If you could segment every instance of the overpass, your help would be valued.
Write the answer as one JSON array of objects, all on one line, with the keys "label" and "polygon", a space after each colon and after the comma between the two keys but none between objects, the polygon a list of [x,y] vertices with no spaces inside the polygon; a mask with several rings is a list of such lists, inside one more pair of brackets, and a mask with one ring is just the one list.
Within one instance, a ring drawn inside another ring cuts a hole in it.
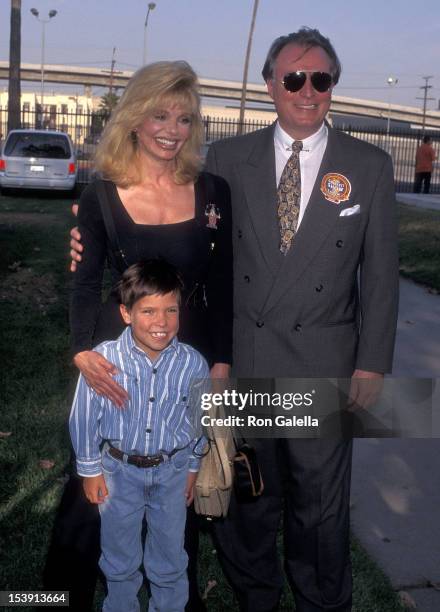
[{"label": "overpass", "polygon": [[[393,104],[389,105],[383,102],[336,96],[332,97],[331,113],[364,117],[387,118],[389,113],[392,120],[406,122],[414,126],[422,126],[422,112],[419,108]],[[58,65],[45,65],[45,82],[75,85],[109,87],[111,79],[113,88],[124,88],[132,75],[133,71],[115,71],[110,78],[110,70]],[[229,100],[241,100],[241,83],[239,82],[200,78],[200,89],[202,97]],[[269,96],[264,85],[248,83],[246,101],[272,107],[272,101]],[[21,80],[39,82],[41,77],[41,68],[39,64],[28,64],[24,63],[21,67]],[[426,127],[440,128],[440,111],[426,111]],[[5,61],[0,61],[0,80],[8,80],[9,70],[9,63]]]}]

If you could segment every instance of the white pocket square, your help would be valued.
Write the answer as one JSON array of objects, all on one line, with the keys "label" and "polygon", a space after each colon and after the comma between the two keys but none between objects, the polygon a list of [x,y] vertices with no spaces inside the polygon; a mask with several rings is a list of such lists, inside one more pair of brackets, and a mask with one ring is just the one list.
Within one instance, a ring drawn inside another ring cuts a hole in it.
[{"label": "white pocket square", "polygon": [[350,216],[355,215],[360,213],[360,205],[357,204],[352,207],[343,209],[340,213],[340,217]]}]

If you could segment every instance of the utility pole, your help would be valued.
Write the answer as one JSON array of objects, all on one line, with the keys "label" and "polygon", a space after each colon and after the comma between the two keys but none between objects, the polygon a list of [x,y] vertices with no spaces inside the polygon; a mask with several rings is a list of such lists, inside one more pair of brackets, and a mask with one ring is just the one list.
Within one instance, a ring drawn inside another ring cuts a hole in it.
[{"label": "utility pole", "polygon": [[110,70],[102,70],[103,73],[109,73],[109,89],[108,93],[102,96],[102,107],[109,116],[116,105],[118,100],[117,94],[113,92],[114,88],[117,92],[118,86],[114,84],[114,79],[116,74],[122,74],[122,71],[115,71],[116,58],[115,60],[116,47],[113,47],[112,58],[111,63]]},{"label": "utility pole", "polygon": [[253,12],[252,17],[248,40],[244,67],[242,87],[242,93],[241,97],[240,110],[238,130],[238,134],[242,133],[245,112],[245,108],[247,88],[247,83],[249,63],[252,44],[253,33],[254,31],[257,12],[258,8],[259,0],[254,0]]},{"label": "utility pole", "polygon": [[113,47],[111,64],[110,69],[111,70],[102,70],[103,73],[107,73],[110,75],[109,84],[109,90],[108,94],[110,97],[113,93],[113,88],[118,89],[118,87],[114,87],[114,76],[117,74],[122,74],[122,71],[117,71],[115,70],[116,58],[115,60],[116,47]]},{"label": "utility pole", "polygon": [[20,80],[21,52],[21,0],[11,0],[10,31],[9,68],[8,99],[8,122],[7,131],[21,127],[21,84]]},{"label": "utility pole", "polygon": [[427,101],[435,99],[432,97],[428,97],[428,90],[432,88],[432,85],[428,85],[429,80],[433,78],[433,76],[425,76],[421,78],[425,79],[425,85],[420,87],[424,92],[423,98],[419,97],[415,99],[423,100],[423,107],[422,130],[422,136],[425,132]]},{"label": "utility pole", "polygon": [[113,94],[113,88],[114,70],[116,61],[115,58],[116,47],[113,47],[112,58],[111,62],[110,75],[109,94]]}]

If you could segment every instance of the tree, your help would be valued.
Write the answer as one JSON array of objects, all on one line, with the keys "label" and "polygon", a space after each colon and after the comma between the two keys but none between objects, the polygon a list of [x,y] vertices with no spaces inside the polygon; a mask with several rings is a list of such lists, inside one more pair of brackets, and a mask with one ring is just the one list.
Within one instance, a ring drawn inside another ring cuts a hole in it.
[{"label": "tree", "polygon": [[99,109],[105,114],[110,115],[113,110],[116,106],[119,100],[119,96],[112,92],[108,92],[101,97]]},{"label": "tree", "polygon": [[21,0],[11,0],[10,40],[9,67],[8,107],[8,131],[21,127],[20,110],[21,88],[20,76],[21,54]]}]

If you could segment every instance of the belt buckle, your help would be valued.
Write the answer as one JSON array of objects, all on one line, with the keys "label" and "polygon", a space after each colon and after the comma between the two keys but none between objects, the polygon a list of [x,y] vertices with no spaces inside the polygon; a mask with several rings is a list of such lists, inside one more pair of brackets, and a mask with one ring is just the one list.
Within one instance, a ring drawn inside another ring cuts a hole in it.
[{"label": "belt buckle", "polygon": [[160,455],[155,457],[154,456],[150,456],[138,457],[137,458],[135,462],[136,467],[141,468],[143,468],[156,467],[162,463],[163,459],[164,458]]},{"label": "belt buckle", "polygon": [[[143,468],[156,467],[160,465],[164,460],[163,455],[149,456],[129,455],[124,453],[118,449],[110,447],[109,453],[119,460],[124,462],[124,456],[126,457],[126,461],[130,464],[135,466],[138,468]],[[122,456],[118,456],[120,452]]]},{"label": "belt buckle", "polygon": [[163,457],[164,456],[160,455],[156,457],[152,457],[150,460],[150,466],[152,467],[156,467],[160,465],[163,461]]}]

